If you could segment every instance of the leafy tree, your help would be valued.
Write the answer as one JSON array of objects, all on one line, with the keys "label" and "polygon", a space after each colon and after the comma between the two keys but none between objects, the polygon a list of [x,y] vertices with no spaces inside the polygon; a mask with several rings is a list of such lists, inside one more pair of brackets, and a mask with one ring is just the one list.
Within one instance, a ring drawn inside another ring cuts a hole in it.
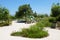
[{"label": "leafy tree", "polygon": [[51,9],[51,14],[52,12],[51,16],[53,17],[56,17],[60,15],[60,7],[59,3],[55,4],[54,4]]},{"label": "leafy tree", "polygon": [[15,20],[16,19],[15,16],[10,15],[11,20]]},{"label": "leafy tree", "polygon": [[0,20],[4,19],[2,18],[3,14],[2,16],[3,11],[2,13],[3,9],[4,8],[0,7]]},{"label": "leafy tree", "polygon": [[48,17],[48,14],[45,14],[45,17]]},{"label": "leafy tree", "polygon": [[51,9],[51,16],[55,18],[57,21],[60,19],[60,4],[58,3],[56,4],[54,4]]},{"label": "leafy tree", "polygon": [[46,14],[38,14],[37,16],[41,18],[48,17],[48,15]]},{"label": "leafy tree", "polygon": [[9,23],[10,18],[9,11],[9,10],[4,7],[0,7],[0,21],[3,21],[1,22],[5,21],[5,22]]},{"label": "leafy tree", "polygon": [[34,17],[37,17],[37,13],[35,11],[33,14]]},{"label": "leafy tree", "polygon": [[32,14],[33,13],[31,8],[29,4],[26,4],[19,6],[18,10],[15,15],[17,17],[15,18],[19,18],[26,17],[28,14],[28,16]]}]

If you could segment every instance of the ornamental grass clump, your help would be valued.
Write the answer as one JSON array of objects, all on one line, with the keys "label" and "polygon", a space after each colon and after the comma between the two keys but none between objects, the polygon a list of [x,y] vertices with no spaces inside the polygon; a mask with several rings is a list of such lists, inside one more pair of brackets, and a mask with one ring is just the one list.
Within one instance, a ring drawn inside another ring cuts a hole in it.
[{"label": "ornamental grass clump", "polygon": [[33,25],[29,28],[23,28],[22,31],[18,32],[14,32],[10,35],[15,36],[19,36],[31,38],[40,38],[47,37],[48,36],[48,32],[45,30],[41,29],[41,27],[37,27],[37,25]]}]

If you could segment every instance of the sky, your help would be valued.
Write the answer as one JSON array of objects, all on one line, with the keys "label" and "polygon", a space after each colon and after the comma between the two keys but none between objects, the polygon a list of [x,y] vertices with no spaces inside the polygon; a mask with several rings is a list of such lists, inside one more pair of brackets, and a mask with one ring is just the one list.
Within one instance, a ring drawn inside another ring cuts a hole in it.
[{"label": "sky", "polygon": [[6,7],[9,11],[11,15],[15,15],[16,11],[18,11],[18,7],[24,4],[30,4],[31,7],[34,13],[35,11],[39,14],[46,14],[50,15],[51,11],[51,7],[53,3],[58,3],[59,2],[60,4],[60,0],[0,0],[0,6]]}]

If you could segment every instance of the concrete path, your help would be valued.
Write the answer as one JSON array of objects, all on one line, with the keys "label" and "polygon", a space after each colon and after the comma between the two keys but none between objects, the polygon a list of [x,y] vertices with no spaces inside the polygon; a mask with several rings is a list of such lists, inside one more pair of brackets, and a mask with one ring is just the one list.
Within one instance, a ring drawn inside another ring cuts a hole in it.
[{"label": "concrete path", "polygon": [[49,28],[45,28],[48,30],[49,36],[44,38],[36,38],[38,39],[31,38],[19,37],[14,36],[10,36],[11,33],[17,31],[21,31],[22,28],[27,28],[31,25],[32,25],[34,24],[29,24],[21,23],[17,23],[14,21],[13,20],[12,25],[3,27],[0,27],[0,40],[60,40],[60,30],[53,29]]}]

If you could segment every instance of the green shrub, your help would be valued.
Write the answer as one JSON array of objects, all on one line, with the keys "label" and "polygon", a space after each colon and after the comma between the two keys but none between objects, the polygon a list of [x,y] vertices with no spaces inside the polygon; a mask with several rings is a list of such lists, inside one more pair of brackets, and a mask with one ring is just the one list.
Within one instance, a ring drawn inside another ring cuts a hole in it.
[{"label": "green shrub", "polygon": [[7,22],[7,21],[0,23],[0,27],[7,26],[11,24],[11,21]]},{"label": "green shrub", "polygon": [[51,22],[50,24],[49,19],[45,19],[41,20],[37,23],[35,24],[39,27],[50,27],[51,26]]},{"label": "green shrub", "polygon": [[56,19],[55,17],[51,17],[50,19],[49,17],[49,22],[53,22],[57,20]]},{"label": "green shrub", "polygon": [[[43,37],[47,37],[48,36],[48,32],[47,31],[41,30],[40,28],[35,26],[35,25],[31,26],[30,28],[27,29],[26,28],[22,29],[22,31],[21,32],[14,32],[11,34],[12,36],[23,36],[23,37],[29,37],[29,38],[43,38]],[[35,27],[34,27],[35,26]]]},{"label": "green shrub", "polygon": [[22,32],[14,32],[10,35],[19,36],[20,36],[20,33]]},{"label": "green shrub", "polygon": [[55,20],[60,21],[60,15],[55,18],[57,19]]}]

